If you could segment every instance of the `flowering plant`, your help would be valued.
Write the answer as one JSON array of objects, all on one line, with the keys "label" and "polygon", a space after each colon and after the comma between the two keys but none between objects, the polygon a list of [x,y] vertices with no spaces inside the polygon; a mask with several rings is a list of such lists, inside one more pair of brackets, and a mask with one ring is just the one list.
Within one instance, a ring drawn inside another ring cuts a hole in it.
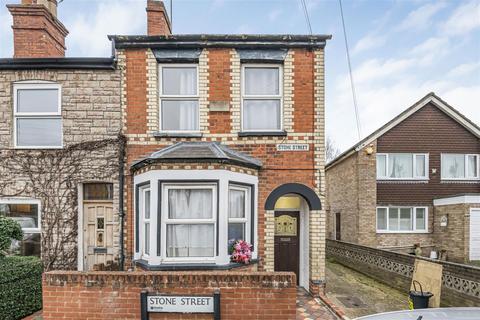
[{"label": "flowering plant", "polygon": [[234,241],[231,247],[231,261],[234,262],[238,263],[249,264],[250,261],[252,256],[252,245],[247,242],[243,240],[238,240]]}]

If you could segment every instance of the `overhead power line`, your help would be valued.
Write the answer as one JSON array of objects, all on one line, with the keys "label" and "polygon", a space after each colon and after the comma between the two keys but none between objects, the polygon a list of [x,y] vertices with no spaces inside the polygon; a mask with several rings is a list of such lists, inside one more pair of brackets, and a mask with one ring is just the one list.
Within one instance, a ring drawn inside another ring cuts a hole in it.
[{"label": "overhead power line", "polygon": [[350,55],[346,29],[342,3],[342,0],[339,0],[340,9],[343,29],[344,38],[346,50],[347,59],[349,72],[351,86],[353,101],[355,114],[357,127],[358,139],[361,139],[362,135],[361,123],[360,122],[356,93],[352,71]]},{"label": "overhead power line", "polygon": [[306,21],[307,25],[310,35],[312,35],[313,34],[311,25],[309,16],[308,9],[306,5],[305,0],[300,0],[302,5]]}]

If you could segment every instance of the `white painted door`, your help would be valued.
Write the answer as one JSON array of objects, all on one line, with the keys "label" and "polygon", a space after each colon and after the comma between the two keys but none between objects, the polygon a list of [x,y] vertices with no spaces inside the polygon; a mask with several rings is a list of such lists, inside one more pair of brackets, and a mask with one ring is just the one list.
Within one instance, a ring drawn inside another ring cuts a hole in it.
[{"label": "white painted door", "polygon": [[471,209],[470,216],[470,260],[480,260],[480,209]]}]

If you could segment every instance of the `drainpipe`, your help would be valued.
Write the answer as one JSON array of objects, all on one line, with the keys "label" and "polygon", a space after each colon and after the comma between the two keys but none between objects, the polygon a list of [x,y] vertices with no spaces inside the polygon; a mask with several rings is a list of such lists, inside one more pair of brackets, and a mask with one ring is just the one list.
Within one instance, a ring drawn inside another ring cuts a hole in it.
[{"label": "drainpipe", "polygon": [[120,227],[120,262],[119,267],[120,271],[124,271],[124,264],[125,260],[124,249],[124,220],[125,215],[124,206],[124,182],[125,178],[124,173],[124,166],[126,142],[124,135],[119,135],[119,142],[120,146],[119,155],[119,203]]}]

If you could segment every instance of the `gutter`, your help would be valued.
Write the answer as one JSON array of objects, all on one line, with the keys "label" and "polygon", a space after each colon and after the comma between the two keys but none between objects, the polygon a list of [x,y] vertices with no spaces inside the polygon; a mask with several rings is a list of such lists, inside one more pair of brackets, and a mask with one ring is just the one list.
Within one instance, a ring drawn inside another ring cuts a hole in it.
[{"label": "gutter", "polygon": [[120,271],[124,271],[125,256],[124,251],[124,222],[125,218],[124,201],[124,189],[125,181],[124,168],[124,164],[126,141],[124,135],[119,135],[120,150],[119,151],[119,204],[120,226],[120,240],[119,238],[120,246],[120,260],[119,267]]},{"label": "gutter", "polygon": [[116,70],[116,62],[113,57],[107,58],[71,58],[62,57],[60,58],[4,58],[0,59],[0,70],[19,70],[42,69],[76,69],[99,70]]}]

